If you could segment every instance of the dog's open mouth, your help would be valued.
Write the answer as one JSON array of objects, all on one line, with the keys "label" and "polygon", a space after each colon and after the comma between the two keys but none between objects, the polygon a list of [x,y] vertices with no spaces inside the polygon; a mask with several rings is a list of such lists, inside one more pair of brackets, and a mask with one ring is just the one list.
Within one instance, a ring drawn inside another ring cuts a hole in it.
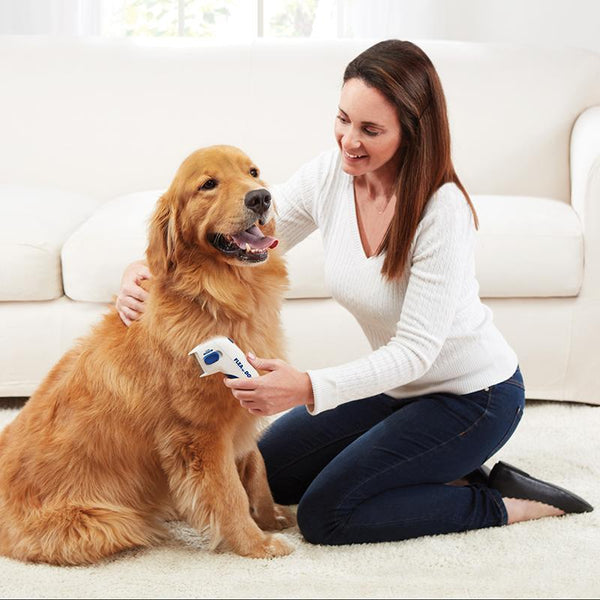
[{"label": "dog's open mouth", "polygon": [[268,255],[268,250],[276,247],[279,243],[277,239],[269,236],[264,236],[256,224],[245,230],[235,234],[228,234],[220,233],[209,235],[209,240],[219,251],[228,256],[234,257],[242,261],[255,262],[261,262],[267,259]]}]

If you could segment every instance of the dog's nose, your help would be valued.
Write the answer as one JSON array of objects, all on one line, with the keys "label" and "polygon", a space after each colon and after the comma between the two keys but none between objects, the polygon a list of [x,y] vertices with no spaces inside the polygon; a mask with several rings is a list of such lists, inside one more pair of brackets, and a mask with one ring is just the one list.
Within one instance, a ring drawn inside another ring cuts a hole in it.
[{"label": "dog's nose", "polygon": [[268,190],[264,189],[249,191],[245,197],[245,205],[259,216],[264,214],[269,208],[271,204],[271,196]]}]

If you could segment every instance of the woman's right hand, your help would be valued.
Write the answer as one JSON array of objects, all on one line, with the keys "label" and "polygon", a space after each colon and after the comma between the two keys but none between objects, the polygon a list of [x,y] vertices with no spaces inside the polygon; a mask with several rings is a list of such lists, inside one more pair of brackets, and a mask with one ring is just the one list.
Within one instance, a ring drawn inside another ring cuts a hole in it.
[{"label": "woman's right hand", "polygon": [[119,316],[127,326],[139,318],[146,308],[144,304],[148,297],[148,292],[140,286],[142,280],[151,278],[151,274],[146,264],[140,260],[129,265],[125,270],[122,277],[120,290],[115,303]]}]

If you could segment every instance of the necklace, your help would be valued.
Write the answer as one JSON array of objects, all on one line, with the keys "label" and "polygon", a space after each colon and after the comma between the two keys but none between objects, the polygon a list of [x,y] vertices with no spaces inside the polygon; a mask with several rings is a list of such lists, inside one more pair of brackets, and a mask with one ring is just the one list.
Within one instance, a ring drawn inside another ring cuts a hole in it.
[{"label": "necklace", "polygon": [[[389,194],[383,205],[383,208],[379,208],[374,197],[371,201],[368,194],[366,191],[361,194],[362,199],[360,203],[364,206],[368,206],[374,208],[378,215],[383,215],[388,209],[391,205],[395,205],[395,194]],[[359,195],[356,184],[356,180],[353,183],[355,197],[358,201],[358,195]]]},{"label": "necklace", "polygon": [[379,209],[376,205],[375,208],[376,210],[379,215],[382,215],[388,208],[392,203],[393,197],[386,202],[385,206],[381,209]]},{"label": "necklace", "polygon": [[384,203],[383,208],[379,208],[373,201],[373,206],[378,214],[381,215],[385,213],[392,204],[392,207],[395,203],[395,196],[393,195]]}]

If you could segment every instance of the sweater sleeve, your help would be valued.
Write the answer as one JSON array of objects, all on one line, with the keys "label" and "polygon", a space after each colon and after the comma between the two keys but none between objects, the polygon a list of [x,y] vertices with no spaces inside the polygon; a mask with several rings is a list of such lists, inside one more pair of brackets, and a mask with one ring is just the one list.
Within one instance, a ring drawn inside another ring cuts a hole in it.
[{"label": "sweater sleeve", "polygon": [[308,371],[314,394],[314,408],[308,412],[316,414],[353,400],[373,396],[407,384],[419,378],[427,372],[437,357],[448,335],[454,319],[466,271],[474,248],[475,232],[470,209],[462,194],[440,194],[439,190],[429,203],[434,205],[427,208],[415,235],[408,282],[400,317],[394,335],[387,344],[363,357],[338,366]]},{"label": "sweater sleeve", "polygon": [[286,182],[272,187],[276,208],[277,235],[279,239],[284,253],[303,240],[319,226],[319,199],[325,195],[325,190],[332,176],[335,155],[331,152],[325,152],[303,166]]}]

